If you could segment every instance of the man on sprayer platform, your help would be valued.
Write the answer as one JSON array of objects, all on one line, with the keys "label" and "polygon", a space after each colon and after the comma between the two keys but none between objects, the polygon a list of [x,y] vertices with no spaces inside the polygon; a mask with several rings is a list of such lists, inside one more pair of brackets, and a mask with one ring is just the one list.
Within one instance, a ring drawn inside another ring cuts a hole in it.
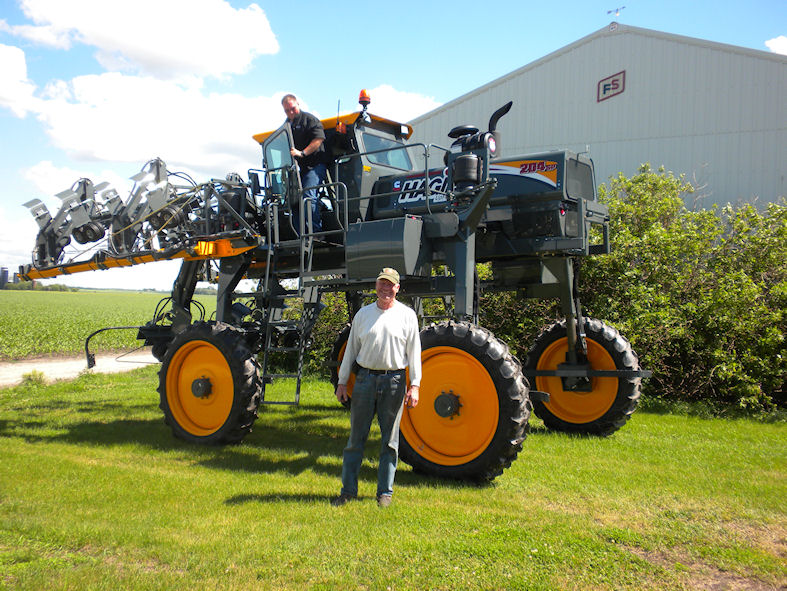
[{"label": "man on sprayer platform", "polygon": [[319,119],[310,113],[301,110],[298,100],[293,94],[287,94],[282,99],[282,106],[291,126],[294,145],[291,151],[292,157],[298,160],[303,188],[312,187],[304,191],[304,197],[310,199],[312,214],[312,232],[318,232],[322,231],[320,200],[316,186],[325,183],[327,176],[327,153],[324,146],[325,134],[323,126]]}]

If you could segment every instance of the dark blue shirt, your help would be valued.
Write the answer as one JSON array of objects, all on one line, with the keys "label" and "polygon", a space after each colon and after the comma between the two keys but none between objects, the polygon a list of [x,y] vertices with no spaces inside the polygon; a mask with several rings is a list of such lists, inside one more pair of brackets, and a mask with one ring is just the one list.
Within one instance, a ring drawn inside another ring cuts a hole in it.
[{"label": "dark blue shirt", "polygon": [[[324,129],[320,121],[313,115],[307,112],[301,111],[290,123],[292,131],[294,143],[294,147],[299,150],[305,149],[313,140],[318,138],[325,139],[325,134]],[[303,168],[312,168],[321,163],[326,164],[328,160],[326,150],[323,142],[316,151],[304,157],[298,159],[299,165]]]}]

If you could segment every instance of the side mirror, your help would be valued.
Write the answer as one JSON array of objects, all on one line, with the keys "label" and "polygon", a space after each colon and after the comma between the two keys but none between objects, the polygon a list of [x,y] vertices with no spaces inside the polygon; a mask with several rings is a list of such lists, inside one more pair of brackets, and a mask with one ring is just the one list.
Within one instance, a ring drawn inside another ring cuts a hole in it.
[{"label": "side mirror", "polygon": [[250,185],[252,196],[255,196],[261,193],[261,188],[258,174],[255,172],[249,172]]}]

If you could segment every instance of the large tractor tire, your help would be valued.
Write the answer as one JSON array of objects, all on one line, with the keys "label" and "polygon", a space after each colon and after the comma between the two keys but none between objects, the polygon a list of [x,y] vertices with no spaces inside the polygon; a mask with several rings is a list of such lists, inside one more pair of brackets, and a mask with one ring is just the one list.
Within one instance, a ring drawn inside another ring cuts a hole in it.
[{"label": "large tractor tire", "polygon": [[164,413],[165,423],[169,425],[176,437],[193,443],[220,445],[240,442],[251,430],[261,399],[261,382],[259,376],[259,363],[240,332],[228,324],[198,322],[190,326],[173,339],[164,358],[159,374],[160,407]]},{"label": "large tractor tire", "polygon": [[[339,333],[333,345],[330,355],[330,380],[335,391],[338,384],[338,377],[339,367],[344,357],[344,354],[349,336],[351,325],[347,324]],[[348,380],[347,388],[348,393],[351,397],[355,381],[355,372],[352,372]],[[349,400],[342,403],[345,408],[349,408],[350,404]]]},{"label": "large tractor tire", "polygon": [[[584,389],[566,390],[560,377],[536,376],[533,380],[534,389],[549,393],[549,402],[534,401],[534,412],[551,429],[564,432],[599,435],[609,435],[624,425],[637,407],[640,396],[641,377],[591,377],[588,385]],[[639,361],[629,342],[615,329],[596,319],[586,318],[585,327],[589,366],[596,370],[640,370]],[[528,370],[553,370],[566,361],[568,347],[567,330],[565,320],[552,325],[540,333],[528,354],[525,365]]]},{"label": "large tractor tire", "polygon": [[444,478],[485,481],[495,478],[515,459],[527,434],[530,405],[527,382],[523,376],[519,362],[511,355],[506,345],[487,330],[467,322],[445,321],[428,327],[421,332],[423,372],[418,406],[404,410],[400,428],[400,457],[417,471]]}]

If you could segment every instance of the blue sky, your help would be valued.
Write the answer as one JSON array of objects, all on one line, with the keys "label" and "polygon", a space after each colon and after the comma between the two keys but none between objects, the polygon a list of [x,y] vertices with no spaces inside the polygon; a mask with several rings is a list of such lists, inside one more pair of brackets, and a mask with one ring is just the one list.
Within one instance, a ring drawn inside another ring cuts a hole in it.
[{"label": "blue sky", "polygon": [[[395,2],[192,0],[0,0],[0,224],[0,265],[13,269],[29,260],[38,227],[21,203],[38,197],[56,211],[59,202],[52,196],[83,176],[114,184],[122,196],[131,188],[128,180],[149,158],[163,157],[170,170],[184,170],[200,181],[259,165],[259,149],[250,135],[277,127],[284,119],[279,100],[286,91],[299,95],[305,108],[321,117],[356,110],[359,89],[370,89],[372,112],[404,122],[615,22],[760,50],[787,53],[787,0],[712,1],[708,0],[570,0],[562,2],[399,1]],[[71,285],[170,288],[178,264],[156,263],[135,268],[85,274],[57,280]]]}]

